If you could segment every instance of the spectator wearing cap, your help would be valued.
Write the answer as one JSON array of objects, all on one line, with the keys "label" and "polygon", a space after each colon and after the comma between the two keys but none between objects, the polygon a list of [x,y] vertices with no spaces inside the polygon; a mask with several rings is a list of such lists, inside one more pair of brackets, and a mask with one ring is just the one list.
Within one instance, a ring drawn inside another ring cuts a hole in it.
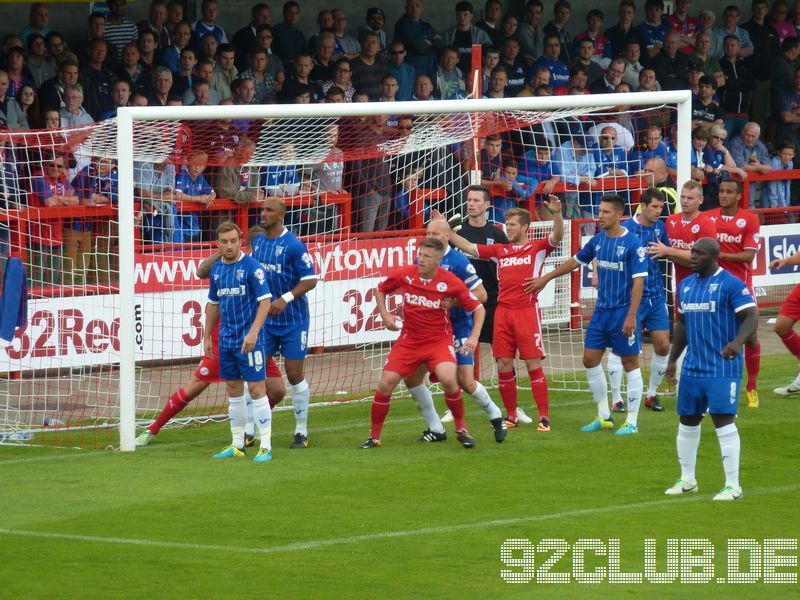
[{"label": "spectator wearing cap", "polygon": [[593,45],[593,58],[602,66],[607,66],[612,58],[612,51],[611,46],[607,37],[600,32],[604,21],[604,14],[598,9],[592,9],[588,11],[586,18],[587,26],[586,30],[576,35],[573,41],[573,56],[577,55],[578,46],[581,40],[590,40]]},{"label": "spectator wearing cap", "polygon": [[456,3],[455,11],[456,24],[445,31],[443,35],[444,43],[457,49],[459,55],[458,66],[462,73],[471,73],[471,53],[473,44],[480,44],[486,46],[491,45],[491,40],[486,32],[473,24],[473,5],[465,0]]},{"label": "spectator wearing cap", "polygon": [[680,52],[678,47],[680,37],[677,32],[670,31],[665,35],[662,49],[652,61],[652,65],[662,89],[669,90],[685,89],[687,85],[686,73],[687,73],[690,63],[688,56]]},{"label": "spectator wearing cap", "polygon": [[720,62],[725,84],[718,89],[720,105],[725,115],[725,127],[728,137],[732,138],[740,134],[742,129],[749,119],[751,95],[756,85],[750,63],[739,56],[739,42],[737,36],[729,35],[724,39],[724,55]]},{"label": "spectator wearing cap", "polygon": [[692,104],[692,128],[702,127],[708,130],[713,124],[724,125],[724,112],[713,99],[716,88],[715,80],[711,76],[703,75],[699,80],[697,96],[693,97]]},{"label": "spectator wearing cap", "polygon": [[388,60],[388,40],[386,32],[384,29],[385,21],[385,13],[381,8],[373,7],[366,10],[366,25],[359,30],[359,35],[366,31],[374,32],[378,37],[380,45],[379,57],[385,61]]},{"label": "spectator wearing cap", "polygon": [[398,85],[398,91],[396,95],[397,100],[402,101],[406,101],[411,100],[413,93],[414,81],[416,76],[414,68],[409,64],[404,61],[407,53],[403,43],[395,40],[389,45],[389,54],[388,71],[397,79]]}]

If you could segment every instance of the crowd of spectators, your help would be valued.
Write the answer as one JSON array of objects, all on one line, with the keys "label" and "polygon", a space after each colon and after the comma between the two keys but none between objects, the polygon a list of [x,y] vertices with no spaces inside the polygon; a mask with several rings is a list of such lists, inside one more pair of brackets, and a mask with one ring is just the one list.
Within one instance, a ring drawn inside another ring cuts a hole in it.
[{"label": "crowd of spectators", "polygon": [[[3,36],[0,51],[0,128],[11,130],[54,129],[86,125],[114,117],[119,107],[282,103],[365,102],[461,99],[472,95],[472,44],[483,45],[481,96],[488,98],[692,89],[692,174],[706,184],[706,203],[712,207],[720,179],[792,168],[800,137],[800,0],[790,7],[784,0],[754,0],[746,17],[738,5],[727,6],[719,17],[708,9],[692,15],[692,0],[676,0],[674,14],[665,15],[663,0],[621,0],[615,24],[595,7],[576,19],[569,0],[556,0],[550,15],[541,0],[528,0],[521,15],[505,10],[501,0],[488,0],[478,8],[466,0],[455,2],[452,21],[432,24],[425,19],[423,0],[406,0],[404,14],[391,26],[380,7],[369,8],[361,21],[340,8],[319,10],[315,32],[298,27],[302,4],[289,0],[282,5],[280,19],[267,4],[254,4],[248,21],[229,36],[218,23],[224,2],[202,0],[200,20],[187,22],[181,1],[152,0],[147,19],[134,23],[126,17],[126,0],[110,0],[108,14],[91,13],[83,36],[67,41],[50,22],[47,3],[31,4],[28,27]],[[250,170],[241,166],[253,153],[254,142],[236,122],[219,125],[233,131],[222,154],[214,148],[199,148],[181,164],[137,164],[135,182],[142,203],[145,238],[152,242],[187,242],[201,240],[209,225],[175,210],[176,201],[210,205],[218,198],[256,202],[268,194],[289,195],[306,190],[343,191],[352,194],[355,230],[368,231],[408,225],[409,195],[417,187],[437,187],[430,157],[405,160],[401,166],[376,159],[346,161],[336,155],[316,167]],[[600,117],[559,119],[481,140],[481,176],[496,196],[494,216],[530,197],[541,183],[547,193],[559,182],[569,184],[565,205],[569,217],[592,216],[599,197],[598,183],[603,177],[647,175],[655,185],[674,183],[676,163],[674,110],[632,114],[621,109]],[[115,202],[113,163],[43,153],[40,172],[30,173],[21,205],[43,206],[92,205]],[[75,272],[90,241],[91,225],[78,219],[49,223],[36,243],[65,249],[40,256],[70,259]],[[377,139],[410,134],[415,124],[412,105],[406,114],[364,119],[354,131]],[[787,206],[792,192],[787,182],[777,181],[752,190],[751,201],[764,206]],[[9,179],[20,175],[5,149],[2,153],[3,199],[10,207]],[[457,147],[448,162],[466,173],[466,149]],[[227,160],[204,173],[210,156]]]}]

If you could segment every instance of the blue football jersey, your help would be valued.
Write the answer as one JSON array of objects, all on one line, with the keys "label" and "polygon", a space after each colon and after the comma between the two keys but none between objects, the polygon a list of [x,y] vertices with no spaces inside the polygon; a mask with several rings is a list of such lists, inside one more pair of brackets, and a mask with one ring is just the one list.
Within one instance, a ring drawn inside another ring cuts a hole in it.
[{"label": "blue football jersey", "polygon": [[[623,225],[639,239],[646,250],[650,242],[659,242],[665,245],[670,246],[669,238],[664,223],[660,220],[651,226],[645,226],[638,221],[637,216],[632,217],[623,222]],[[665,293],[662,272],[657,258],[652,255],[646,254],[646,261],[648,265],[648,275],[644,285],[643,297],[654,297],[663,298]]]},{"label": "blue football jersey", "polygon": [[623,235],[613,238],[607,236],[605,230],[597,234],[573,257],[581,264],[588,265],[596,259],[595,268],[598,274],[598,298],[595,307],[603,309],[617,308],[630,305],[633,279],[639,277],[648,277],[648,265],[646,253],[639,238],[625,228]]},{"label": "blue football jersey", "polygon": [[[305,245],[285,228],[277,238],[269,238],[263,233],[252,240],[252,255],[261,265],[265,273],[269,287],[276,299],[285,293],[291,291],[302,280],[317,278],[313,261]],[[308,300],[305,294],[288,304],[281,315],[268,317],[267,324],[283,326],[309,322],[309,311]]]},{"label": "blue football jersey", "polygon": [[[475,268],[466,256],[452,248],[448,247],[440,264],[440,268],[450,271],[462,280],[470,291],[482,284],[482,281],[476,272]],[[473,323],[472,316],[459,306],[451,309],[450,316],[454,332],[463,331],[465,327],[469,332]]]},{"label": "blue football jersey", "polygon": [[[209,302],[220,305],[220,325],[219,348],[240,349],[245,336],[252,325],[258,309],[259,302],[265,299],[270,299],[271,295],[264,271],[259,263],[249,255],[241,253],[239,259],[234,263],[219,261],[212,266],[210,277]],[[259,335],[259,342],[263,344],[263,328]]]},{"label": "blue football jersey", "polygon": [[687,352],[683,363],[682,372],[691,376],[705,378],[741,378],[743,365],[743,351],[733,359],[726,359],[721,356],[722,348],[736,337],[740,324],[735,314],[746,308],[755,306],[755,302],[744,283],[721,267],[713,275],[703,278],[694,273],[682,281],[679,286],[679,312],[683,315],[687,339]]}]

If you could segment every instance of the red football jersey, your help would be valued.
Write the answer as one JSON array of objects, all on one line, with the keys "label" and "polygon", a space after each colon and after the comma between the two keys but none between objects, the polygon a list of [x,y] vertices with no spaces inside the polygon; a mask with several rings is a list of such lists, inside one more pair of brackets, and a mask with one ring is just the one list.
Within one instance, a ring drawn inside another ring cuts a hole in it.
[{"label": "red football jersey", "polygon": [[540,240],[532,241],[520,246],[508,244],[476,245],[479,257],[496,261],[498,265],[499,292],[498,305],[512,308],[525,307],[536,303],[538,294],[530,294],[524,291],[523,285],[525,279],[532,277],[540,277],[546,257],[557,248],[552,245],[549,236]]},{"label": "red football jersey", "polygon": [[[759,246],[759,236],[760,222],[757,216],[748,210],[739,209],[734,216],[723,216],[720,207],[707,212],[711,219],[715,221],[716,227],[716,236],[719,243],[721,252],[730,253],[738,253],[748,249],[757,251]],[[749,286],[752,286],[752,262],[736,262],[720,259],[718,264]]]},{"label": "red football jersey", "polygon": [[412,341],[425,342],[442,339],[452,342],[453,333],[448,310],[442,305],[445,298],[456,298],[463,309],[469,313],[474,312],[481,304],[457,276],[443,269],[439,268],[433,278],[429,280],[420,278],[418,266],[409,265],[394,272],[378,285],[378,289],[385,294],[396,292],[401,294],[403,298],[402,311],[403,326],[401,332],[401,338],[408,338]]},{"label": "red football jersey", "polygon": [[[696,241],[705,237],[716,238],[716,227],[714,221],[710,219],[706,213],[699,213],[697,217],[691,221],[685,221],[682,214],[674,214],[669,216],[666,221],[667,233],[672,247],[683,250],[691,250]],[[684,279],[693,273],[690,267],[684,266],[674,263],[675,269],[676,287]]]}]

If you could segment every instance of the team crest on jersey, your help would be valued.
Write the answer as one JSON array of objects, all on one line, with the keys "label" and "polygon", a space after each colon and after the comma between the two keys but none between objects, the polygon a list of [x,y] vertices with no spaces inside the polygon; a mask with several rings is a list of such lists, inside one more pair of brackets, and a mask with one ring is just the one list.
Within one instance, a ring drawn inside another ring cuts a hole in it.
[{"label": "team crest on jersey", "polygon": [[746,287],[742,289],[741,294],[744,295],[749,295],[749,291]]},{"label": "team crest on jersey", "polygon": [[757,233],[755,234],[754,234],[753,238],[756,243],[758,243],[760,239],[760,235]]},{"label": "team crest on jersey", "polygon": [[467,272],[470,274],[474,274],[477,272],[472,264],[469,264],[466,268]]},{"label": "team crest on jersey", "polygon": [[737,218],[736,225],[737,227],[742,228],[746,225],[746,220],[743,218],[739,218],[738,220]]},{"label": "team crest on jersey", "polygon": [[624,256],[625,252],[625,247],[623,246],[617,246],[616,249],[616,253],[617,257],[620,257]]},{"label": "team crest on jersey", "polygon": [[494,242],[495,241],[494,238],[487,238],[486,240],[486,244],[488,245],[492,245]]},{"label": "team crest on jersey", "polygon": [[275,249],[275,257],[278,258],[280,257],[284,250],[284,247],[282,246],[276,246]]},{"label": "team crest on jersey", "polygon": [[243,278],[244,280],[244,270],[242,269],[237,269],[236,272],[236,277],[238,281],[241,281]]},{"label": "team crest on jersey", "polygon": [[718,288],[718,285],[720,284],[713,283],[709,285],[709,293],[713,294],[714,293],[715,293]]},{"label": "team crest on jersey", "polygon": [[700,228],[699,225],[696,224],[691,227],[691,233],[695,234],[699,232]]},{"label": "team crest on jersey", "polygon": [[437,291],[442,292],[448,291],[447,290],[447,284],[444,282],[439,282],[436,287]]},{"label": "team crest on jersey", "polygon": [[311,257],[306,251],[302,256],[302,260],[304,264],[305,264],[307,268],[311,268],[313,264],[313,262]]}]

